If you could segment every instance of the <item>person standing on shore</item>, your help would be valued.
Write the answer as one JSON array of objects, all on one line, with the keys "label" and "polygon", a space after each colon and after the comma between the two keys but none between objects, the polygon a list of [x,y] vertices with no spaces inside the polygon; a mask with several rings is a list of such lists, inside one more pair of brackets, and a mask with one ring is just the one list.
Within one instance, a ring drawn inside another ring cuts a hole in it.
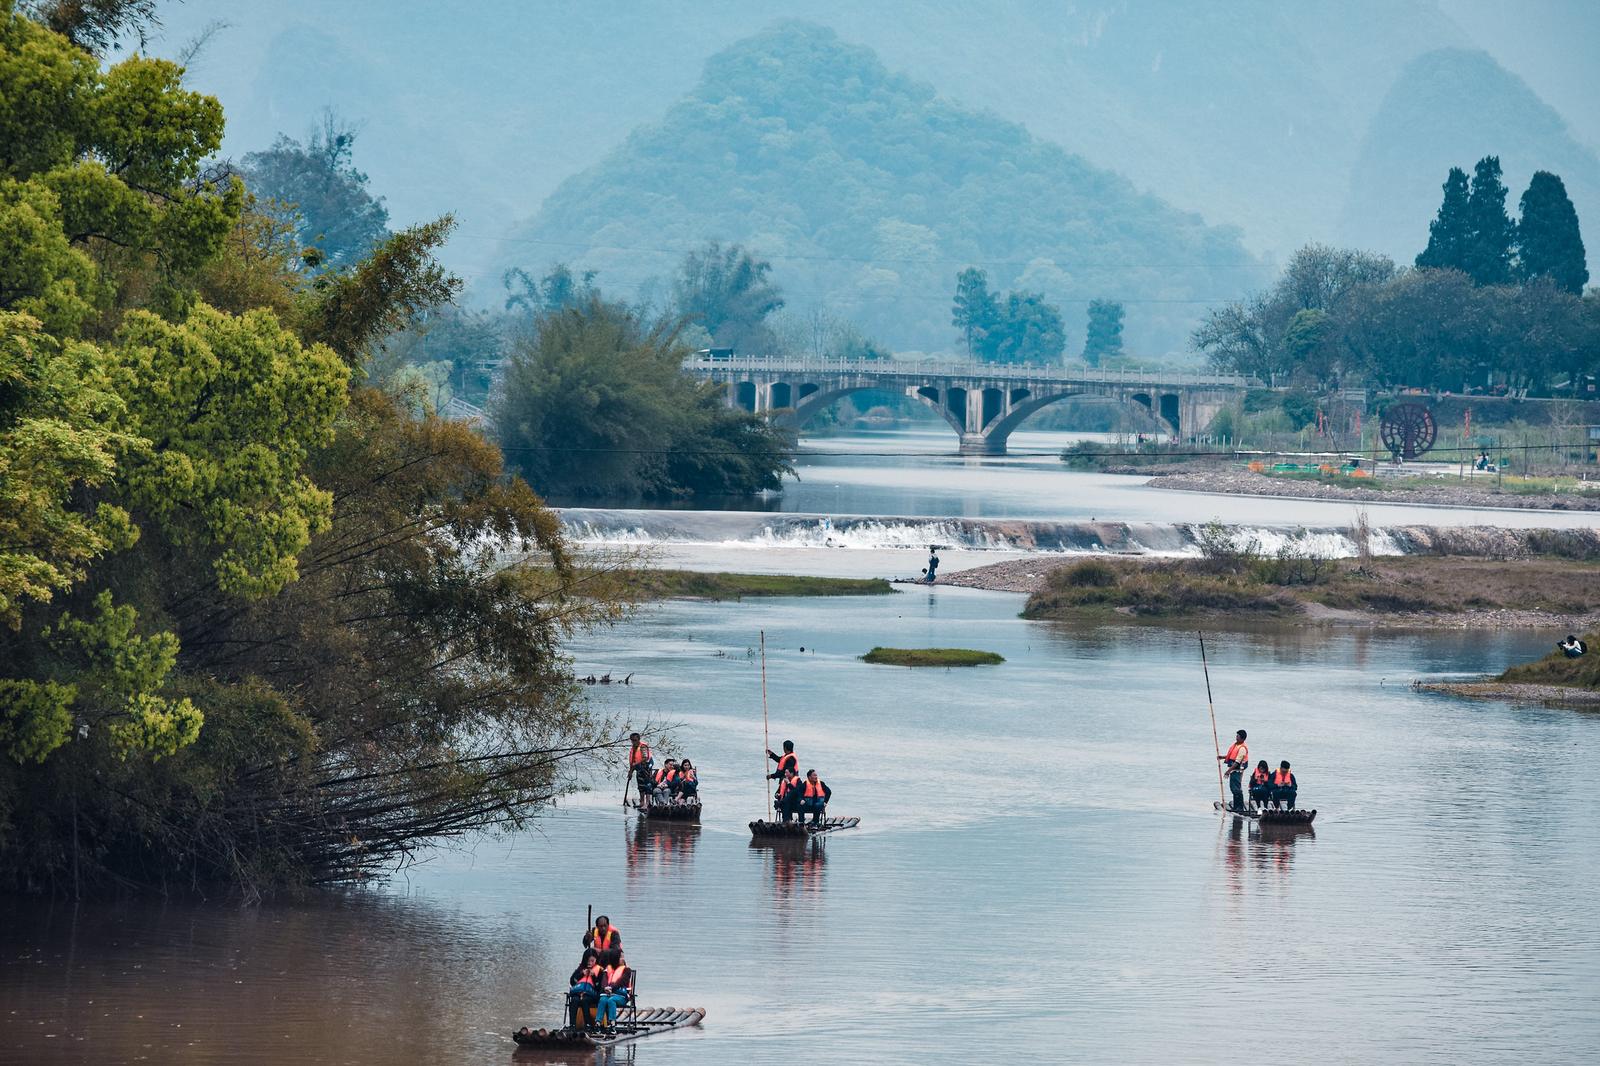
[{"label": "person standing on shore", "polygon": [[929,585],[935,583],[937,569],[939,565],[940,561],[936,553],[936,545],[930,545],[930,554],[927,566],[924,572],[926,576],[926,581]]},{"label": "person standing on shore", "polygon": [[1232,798],[1231,810],[1238,812],[1246,810],[1242,784],[1243,773],[1249,768],[1249,752],[1246,744],[1247,732],[1243,729],[1239,729],[1236,734],[1236,741],[1231,745],[1226,754],[1220,756],[1227,774]]}]

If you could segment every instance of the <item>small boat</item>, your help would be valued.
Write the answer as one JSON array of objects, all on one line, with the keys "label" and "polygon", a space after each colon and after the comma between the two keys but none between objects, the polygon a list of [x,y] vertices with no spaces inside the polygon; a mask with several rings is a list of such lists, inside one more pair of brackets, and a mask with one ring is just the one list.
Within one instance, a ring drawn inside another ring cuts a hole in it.
[{"label": "small boat", "polygon": [[637,808],[644,817],[655,819],[688,820],[698,821],[702,811],[701,802],[652,804],[647,807],[641,807],[637,801],[630,801],[629,806]]},{"label": "small boat", "polygon": [[613,1032],[598,1032],[568,1026],[557,1029],[533,1029],[525,1027],[512,1034],[513,1040],[520,1046],[540,1049],[584,1051],[601,1049],[638,1040],[676,1029],[700,1024],[706,1015],[706,1009],[663,1007],[639,1012],[634,1016],[619,1021]]},{"label": "small boat", "polygon": [[852,817],[827,817],[817,826],[797,821],[790,822],[759,820],[748,823],[753,837],[803,837],[838,830],[853,828],[859,825],[860,819]]},{"label": "small boat", "polygon": [[1311,825],[1317,813],[1315,809],[1252,808],[1242,811],[1237,811],[1227,808],[1219,801],[1213,801],[1214,810],[1236,816],[1259,821],[1261,825],[1285,825],[1290,826]]}]

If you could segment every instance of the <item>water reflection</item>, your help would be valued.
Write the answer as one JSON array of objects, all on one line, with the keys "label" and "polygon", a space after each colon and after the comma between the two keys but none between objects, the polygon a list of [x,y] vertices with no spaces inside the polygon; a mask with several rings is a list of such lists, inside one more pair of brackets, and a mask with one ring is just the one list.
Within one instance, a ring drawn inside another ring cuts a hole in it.
[{"label": "water reflection", "polygon": [[786,902],[799,897],[815,897],[822,893],[827,861],[825,840],[821,835],[797,838],[753,838],[749,845],[750,850],[761,854],[768,879],[773,886],[777,901]]},{"label": "water reflection", "polygon": [[630,884],[656,873],[672,874],[683,871],[692,864],[701,829],[699,822],[647,818],[640,814],[634,820],[631,830],[627,831],[625,847],[627,876]]}]

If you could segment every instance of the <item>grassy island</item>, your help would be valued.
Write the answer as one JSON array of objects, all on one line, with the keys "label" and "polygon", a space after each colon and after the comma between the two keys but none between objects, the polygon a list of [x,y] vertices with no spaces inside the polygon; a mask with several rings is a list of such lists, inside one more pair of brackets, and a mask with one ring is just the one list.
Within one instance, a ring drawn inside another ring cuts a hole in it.
[{"label": "grassy island", "polygon": [[747,597],[884,595],[896,591],[887,580],[879,578],[868,579],[768,574],[710,573],[679,570],[650,570],[640,572],[638,590],[644,599],[688,598],[712,600],[737,600]]},{"label": "grassy island", "polygon": [[992,652],[968,649],[942,648],[907,649],[876,647],[860,658],[867,663],[913,667],[966,667],[999,664],[1005,661],[1001,655]]}]

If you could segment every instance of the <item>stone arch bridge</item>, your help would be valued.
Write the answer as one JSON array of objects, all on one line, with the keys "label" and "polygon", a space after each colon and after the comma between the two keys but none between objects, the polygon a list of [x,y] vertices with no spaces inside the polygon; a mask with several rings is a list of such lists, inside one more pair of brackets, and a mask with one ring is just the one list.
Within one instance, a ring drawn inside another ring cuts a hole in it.
[{"label": "stone arch bridge", "polygon": [[709,354],[699,353],[686,361],[686,368],[697,377],[725,386],[728,405],[771,416],[798,429],[844,395],[867,390],[899,391],[938,412],[959,436],[961,454],[1004,454],[1009,435],[1036,412],[1054,402],[1073,397],[1100,397],[1142,405],[1175,436],[1200,434],[1220,410],[1254,383],[1242,376],[1085,369],[978,363],[940,363],[891,360],[839,360]]}]

